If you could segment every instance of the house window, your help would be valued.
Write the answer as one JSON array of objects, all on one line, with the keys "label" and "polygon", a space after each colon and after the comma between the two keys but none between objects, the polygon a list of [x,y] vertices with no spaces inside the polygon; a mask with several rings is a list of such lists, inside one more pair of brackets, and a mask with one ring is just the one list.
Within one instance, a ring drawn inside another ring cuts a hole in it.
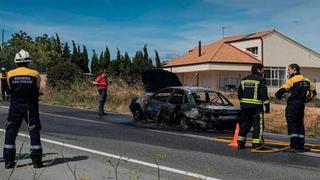
[{"label": "house window", "polygon": [[284,67],[265,67],[264,70],[264,76],[267,82],[267,85],[270,86],[274,86],[278,87],[285,83],[286,79],[286,68]]},{"label": "house window", "polygon": [[249,47],[251,48],[246,48],[246,50],[255,55],[258,55],[258,47]]}]

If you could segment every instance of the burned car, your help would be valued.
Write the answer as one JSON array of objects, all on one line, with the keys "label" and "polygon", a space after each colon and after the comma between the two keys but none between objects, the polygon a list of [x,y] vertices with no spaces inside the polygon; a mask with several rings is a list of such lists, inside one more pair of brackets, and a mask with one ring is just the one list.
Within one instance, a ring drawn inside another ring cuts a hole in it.
[{"label": "burned car", "polygon": [[185,129],[192,127],[201,127],[210,129],[217,127],[234,127],[235,123],[240,119],[240,108],[233,106],[231,102],[223,95],[221,93],[209,88],[200,87],[182,86],[179,80],[175,74],[164,70],[150,70],[148,71],[144,71],[141,75],[147,95],[141,98],[135,97],[132,100],[129,107],[133,115],[134,120],[138,121],[147,119],[159,123],[165,123],[171,125],[178,125]]}]

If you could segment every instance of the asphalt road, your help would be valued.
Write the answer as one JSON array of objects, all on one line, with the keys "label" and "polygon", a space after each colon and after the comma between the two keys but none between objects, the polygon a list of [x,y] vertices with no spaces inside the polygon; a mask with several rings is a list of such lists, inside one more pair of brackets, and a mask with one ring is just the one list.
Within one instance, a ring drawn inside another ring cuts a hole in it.
[{"label": "asphalt road", "polygon": [[[221,132],[182,131],[164,128],[159,128],[151,124],[137,124],[133,122],[131,116],[118,114],[110,113],[103,117],[99,117],[95,112],[59,106],[41,105],[40,107],[42,127],[42,137],[50,140],[68,143],[72,145],[130,158],[148,163],[155,163],[156,160],[160,165],[196,174],[219,179],[319,179],[320,175],[320,155],[304,155],[284,152],[280,153],[264,154],[251,153],[249,148],[244,150],[234,150],[228,147],[226,143],[214,141],[214,137],[221,136],[232,136],[232,134],[227,132]],[[165,179],[186,179],[193,177],[179,174],[172,171],[161,170],[161,176]],[[0,102],[0,124],[3,129],[8,109],[8,103]],[[288,141],[287,136],[282,136],[266,134],[266,139],[283,140]],[[158,173],[151,168],[141,165],[141,172],[145,171],[147,174]],[[320,139],[314,139],[308,138],[307,142],[320,144]],[[103,155],[92,153],[88,153],[89,157],[98,157]],[[132,166],[133,162],[121,166]],[[100,158],[95,158],[98,162]]]}]

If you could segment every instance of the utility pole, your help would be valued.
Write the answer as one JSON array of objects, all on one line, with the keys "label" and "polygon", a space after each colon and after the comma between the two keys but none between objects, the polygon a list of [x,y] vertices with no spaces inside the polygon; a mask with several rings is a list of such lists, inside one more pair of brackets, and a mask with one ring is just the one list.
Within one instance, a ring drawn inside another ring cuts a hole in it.
[{"label": "utility pole", "polygon": [[225,29],[230,28],[232,27],[230,27],[222,26],[222,38],[224,38],[225,34]]}]

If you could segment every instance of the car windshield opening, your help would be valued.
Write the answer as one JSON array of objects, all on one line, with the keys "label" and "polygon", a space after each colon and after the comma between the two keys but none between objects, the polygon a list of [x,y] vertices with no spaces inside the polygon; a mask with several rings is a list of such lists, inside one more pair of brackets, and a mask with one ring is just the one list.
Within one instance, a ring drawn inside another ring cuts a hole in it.
[{"label": "car windshield opening", "polygon": [[220,94],[221,93],[211,92],[194,92],[196,93],[192,93],[192,95],[196,104],[200,105],[201,104],[211,104],[219,106],[226,106],[230,105],[230,104],[227,99]]}]

